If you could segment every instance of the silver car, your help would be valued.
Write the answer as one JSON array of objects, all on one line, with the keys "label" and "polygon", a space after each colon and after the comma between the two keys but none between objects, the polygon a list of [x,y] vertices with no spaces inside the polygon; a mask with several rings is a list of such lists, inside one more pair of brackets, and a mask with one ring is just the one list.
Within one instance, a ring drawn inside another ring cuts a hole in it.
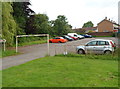
[{"label": "silver car", "polygon": [[114,42],[111,40],[100,39],[96,39],[88,42],[83,46],[77,46],[77,48],[76,49],[78,54],[84,54],[88,53],[99,54],[109,54],[114,52],[115,47],[116,47]]}]

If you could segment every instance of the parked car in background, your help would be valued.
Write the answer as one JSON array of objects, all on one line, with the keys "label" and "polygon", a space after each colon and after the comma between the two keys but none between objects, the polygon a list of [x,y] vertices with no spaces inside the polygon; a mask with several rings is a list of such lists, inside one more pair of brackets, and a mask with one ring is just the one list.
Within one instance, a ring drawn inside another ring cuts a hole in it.
[{"label": "parked car in background", "polygon": [[68,41],[62,37],[56,37],[54,38],[49,40],[50,43],[64,43]]},{"label": "parked car in background", "polygon": [[78,54],[84,54],[88,53],[99,54],[109,54],[114,52],[115,47],[116,47],[114,42],[111,40],[100,39],[96,39],[91,41],[90,41],[83,46],[77,46],[77,48],[76,49]]},{"label": "parked car in background", "polygon": [[74,35],[76,36],[80,39],[86,38],[84,36],[80,35]]},{"label": "parked car in background", "polygon": [[85,36],[79,35],[76,33],[68,33],[69,36],[76,37],[79,39],[83,39],[84,37]]},{"label": "parked car in background", "polygon": [[84,36],[86,38],[92,38],[92,35],[85,34],[81,35]]},{"label": "parked car in background", "polygon": [[66,35],[62,35],[64,36],[60,36],[63,37],[65,39],[67,39],[69,41],[73,41],[74,39]]},{"label": "parked car in background", "polygon": [[74,37],[69,35],[66,36],[70,36],[68,37],[72,38],[75,40],[78,40],[78,37]]}]

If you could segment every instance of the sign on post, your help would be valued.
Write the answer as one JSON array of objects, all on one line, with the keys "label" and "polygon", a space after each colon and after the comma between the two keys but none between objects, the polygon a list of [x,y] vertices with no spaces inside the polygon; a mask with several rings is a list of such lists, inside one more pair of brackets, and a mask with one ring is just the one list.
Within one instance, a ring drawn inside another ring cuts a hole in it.
[{"label": "sign on post", "polygon": [[6,41],[5,39],[0,39],[0,43],[3,43],[3,49],[5,52],[6,48],[6,43],[5,45]]}]

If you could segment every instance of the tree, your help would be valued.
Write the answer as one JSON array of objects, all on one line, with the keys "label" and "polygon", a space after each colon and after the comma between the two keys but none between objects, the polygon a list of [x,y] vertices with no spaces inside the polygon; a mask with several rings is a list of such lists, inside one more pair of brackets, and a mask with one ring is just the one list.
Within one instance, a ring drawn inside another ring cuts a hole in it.
[{"label": "tree", "polygon": [[36,32],[35,24],[34,19],[35,21],[35,15],[31,15],[28,19],[26,23],[26,31],[25,29],[26,34],[35,34]]},{"label": "tree", "polygon": [[60,35],[67,34],[67,33],[72,31],[71,28],[72,30],[72,26],[68,24],[67,19],[65,16],[61,15],[58,16],[56,20],[49,21],[49,19],[47,15],[45,14],[38,14],[30,16],[29,20],[27,22],[27,28],[25,29],[27,29],[26,33],[29,34],[49,34],[53,36],[54,35]]},{"label": "tree", "polygon": [[59,35],[63,35],[69,33],[67,32],[71,32],[72,27],[71,29],[72,26],[68,24],[67,19],[64,15],[59,15],[56,20],[52,22],[53,24],[53,28],[54,32],[53,30],[54,34]]},{"label": "tree", "polygon": [[91,22],[93,21],[89,21],[86,23],[84,23],[83,28],[86,27],[93,27],[95,25]]},{"label": "tree", "polygon": [[43,34],[47,34],[51,31],[49,31],[51,27],[48,20],[49,20],[48,16],[45,14],[38,14],[31,16],[28,21],[27,24],[27,28],[25,29],[27,29],[26,33],[29,34],[41,34],[39,33]]},{"label": "tree", "polygon": [[17,34],[25,34],[26,28],[26,23],[28,19],[31,15],[32,14],[35,12],[29,8],[29,5],[31,5],[30,2],[13,2],[13,6],[12,4],[13,8],[13,12],[14,10],[13,15],[15,20],[18,24],[17,29]]},{"label": "tree", "polygon": [[16,34],[16,26],[17,26],[15,21],[12,15],[11,14],[13,11],[13,9],[11,5],[13,3],[7,2],[2,2],[2,37],[7,40],[7,44],[10,45],[12,45],[14,41],[14,37]]}]

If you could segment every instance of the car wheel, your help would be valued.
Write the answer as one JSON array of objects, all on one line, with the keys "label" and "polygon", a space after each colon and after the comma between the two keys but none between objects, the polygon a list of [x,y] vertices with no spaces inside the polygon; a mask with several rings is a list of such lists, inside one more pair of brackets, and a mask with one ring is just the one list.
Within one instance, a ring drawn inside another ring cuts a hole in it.
[{"label": "car wheel", "polygon": [[107,54],[111,54],[112,52],[108,50],[103,53]]},{"label": "car wheel", "polygon": [[60,40],[58,43],[62,43]]},{"label": "car wheel", "polygon": [[78,54],[85,54],[84,50],[80,49],[79,51],[78,49]]},{"label": "car wheel", "polygon": [[52,43],[52,41],[48,42],[51,43]]},{"label": "car wheel", "polygon": [[80,40],[84,38],[79,38],[79,40]]}]

